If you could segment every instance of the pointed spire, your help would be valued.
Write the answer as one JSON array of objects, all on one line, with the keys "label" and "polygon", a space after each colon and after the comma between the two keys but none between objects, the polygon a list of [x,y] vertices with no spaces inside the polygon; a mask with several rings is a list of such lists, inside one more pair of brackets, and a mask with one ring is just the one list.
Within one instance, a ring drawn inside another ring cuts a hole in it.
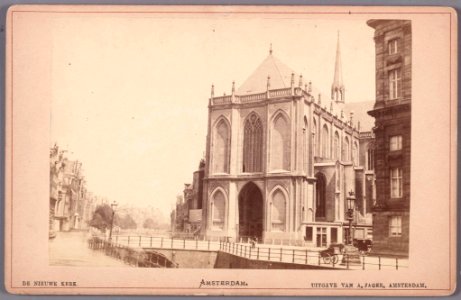
[{"label": "pointed spire", "polygon": [[299,87],[302,87],[303,83],[303,77],[301,74],[299,77]]},{"label": "pointed spire", "polygon": [[270,90],[270,79],[271,79],[269,75],[267,78],[267,90]]},{"label": "pointed spire", "polygon": [[291,73],[291,85],[293,88],[295,81],[295,74],[293,73]]},{"label": "pointed spire", "polygon": [[273,50],[272,49],[272,43],[270,43],[269,55],[272,55]]},{"label": "pointed spire", "polygon": [[313,82],[309,81],[308,90],[309,93],[312,92],[312,83]]},{"label": "pointed spire", "polygon": [[352,127],[353,121],[354,112],[352,110],[350,113],[350,124]]},{"label": "pointed spire", "polygon": [[232,84],[232,94],[236,93],[235,92],[235,81],[233,81]]},{"label": "pointed spire", "polygon": [[336,55],[335,64],[334,77],[331,89],[331,99],[337,102],[344,102],[345,100],[345,88],[343,83],[342,72],[341,56],[340,49],[340,41],[339,32],[338,30],[337,40],[337,44]]},{"label": "pointed spire", "polygon": [[214,96],[214,84],[212,84],[211,91],[211,98],[215,97]]}]

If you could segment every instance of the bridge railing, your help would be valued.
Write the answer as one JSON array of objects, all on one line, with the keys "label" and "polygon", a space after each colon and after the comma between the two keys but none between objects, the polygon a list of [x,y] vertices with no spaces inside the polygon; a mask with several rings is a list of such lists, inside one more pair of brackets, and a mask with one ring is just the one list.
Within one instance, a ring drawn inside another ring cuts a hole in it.
[{"label": "bridge railing", "polygon": [[310,250],[303,247],[289,246],[284,246],[278,247],[274,245],[229,242],[225,239],[208,240],[190,239],[179,239],[162,237],[142,236],[126,236],[114,235],[110,241],[116,245],[121,245],[133,248],[141,248],[145,249],[152,248],[196,250],[207,251],[221,251],[238,256],[254,260],[312,265],[342,269],[372,270],[393,269],[398,270],[404,268],[408,268],[408,260],[405,259],[375,256],[360,255],[360,262],[352,260],[350,256],[346,254],[338,254],[330,256],[322,256],[318,250]]},{"label": "bridge railing", "polygon": [[149,248],[179,249],[195,250],[218,251],[220,248],[220,241],[218,240],[213,241],[209,240],[189,239],[179,239],[162,237],[142,236],[113,236],[111,240],[116,244],[120,244],[132,247]]},{"label": "bridge railing", "polygon": [[249,259],[275,262],[301,264],[308,265],[313,265],[343,269],[369,270],[372,269],[376,270],[389,269],[393,269],[398,270],[402,268],[408,268],[407,260],[403,259],[386,257],[361,255],[359,261],[353,260],[351,256],[347,254],[326,255],[322,256],[320,251],[306,249],[302,249],[295,247],[276,247],[237,243],[220,242],[220,250],[224,252]]},{"label": "bridge railing", "polygon": [[166,256],[161,253],[151,250],[131,247],[127,245],[119,244],[113,241],[109,241],[99,237],[93,237],[88,240],[88,247],[94,250],[104,251],[106,255],[110,256],[123,261],[128,264],[138,267],[165,268],[176,268],[177,264],[168,259]]}]

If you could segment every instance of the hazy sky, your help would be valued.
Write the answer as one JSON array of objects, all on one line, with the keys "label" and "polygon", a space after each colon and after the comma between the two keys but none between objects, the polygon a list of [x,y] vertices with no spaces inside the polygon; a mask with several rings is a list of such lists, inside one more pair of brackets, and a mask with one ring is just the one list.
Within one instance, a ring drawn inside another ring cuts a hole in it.
[{"label": "hazy sky", "polygon": [[215,95],[230,94],[231,82],[235,80],[237,88],[267,56],[270,43],[277,58],[309,80],[328,98],[333,77],[337,33],[340,29],[343,70],[347,101],[374,100],[374,53],[373,30],[365,24],[366,19],[330,21],[285,18],[281,16],[277,20],[251,16],[237,18],[189,18],[173,19],[148,15],[126,16],[102,15],[62,15],[54,19],[52,66],[52,141],[69,151],[68,157],[82,161],[89,190],[96,194],[121,203],[130,203],[134,206],[153,205],[168,214],[178,194],[183,192],[183,184],[192,182],[192,172],[196,170],[205,150],[205,139],[207,127],[207,108],[211,84],[215,83]]}]

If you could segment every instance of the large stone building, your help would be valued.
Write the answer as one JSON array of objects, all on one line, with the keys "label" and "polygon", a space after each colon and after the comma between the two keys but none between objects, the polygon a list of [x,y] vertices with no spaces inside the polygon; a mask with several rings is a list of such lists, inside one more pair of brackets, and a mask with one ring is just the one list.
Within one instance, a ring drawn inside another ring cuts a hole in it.
[{"label": "large stone building", "polygon": [[411,21],[401,20],[368,20],[368,25],[375,29],[376,67],[376,101],[373,109],[368,113],[377,119],[374,130],[376,147],[375,153],[377,201],[373,211],[374,244],[373,251],[378,253],[400,255],[408,255],[409,245],[410,176],[411,142],[411,48],[412,39]]},{"label": "large stone building", "polygon": [[336,60],[330,99],[323,97],[313,87],[311,82],[305,82],[303,77],[277,59],[271,49],[269,54],[249,78],[238,89],[233,82],[230,95],[215,96],[213,86],[209,103],[208,126],[205,171],[203,185],[203,217],[202,234],[211,237],[221,237],[236,240],[257,237],[260,241],[301,244],[322,247],[332,243],[343,242],[348,230],[346,198],[352,190],[356,196],[355,232],[365,239],[371,236],[371,207],[374,201],[374,176],[372,158],[373,136],[371,130],[373,119],[365,113],[372,108],[372,103],[352,103],[356,109],[350,107],[346,101],[346,89],[342,79],[341,56],[338,35],[338,45],[336,51]]}]

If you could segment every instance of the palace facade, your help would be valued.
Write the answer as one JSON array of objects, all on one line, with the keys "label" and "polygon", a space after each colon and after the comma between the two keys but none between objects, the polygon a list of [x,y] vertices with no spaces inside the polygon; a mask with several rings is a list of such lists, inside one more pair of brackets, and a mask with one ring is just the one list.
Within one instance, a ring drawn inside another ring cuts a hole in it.
[{"label": "palace facade", "polygon": [[412,66],[411,53],[412,34],[411,29],[411,21],[405,20],[369,20],[366,24],[375,29],[376,69],[376,101],[373,108],[369,113],[376,119],[376,125],[374,129],[376,146],[376,165],[377,201],[373,211],[374,244],[373,251],[379,254],[408,256],[409,248],[410,175],[411,149],[411,70]]},{"label": "palace facade", "polygon": [[374,176],[374,136],[371,130],[373,119],[365,112],[373,108],[373,102],[346,102],[346,91],[342,77],[339,35],[330,99],[317,92],[310,81],[306,82],[304,78],[275,57],[272,50],[250,77],[237,89],[234,82],[228,95],[216,96],[212,87],[209,105],[205,171],[203,182],[202,235],[239,240],[253,237],[265,242],[287,243],[321,247],[334,243],[342,243],[348,234],[347,207],[346,199],[351,191],[355,194],[354,237],[366,239],[372,236],[371,209],[375,201]]}]

